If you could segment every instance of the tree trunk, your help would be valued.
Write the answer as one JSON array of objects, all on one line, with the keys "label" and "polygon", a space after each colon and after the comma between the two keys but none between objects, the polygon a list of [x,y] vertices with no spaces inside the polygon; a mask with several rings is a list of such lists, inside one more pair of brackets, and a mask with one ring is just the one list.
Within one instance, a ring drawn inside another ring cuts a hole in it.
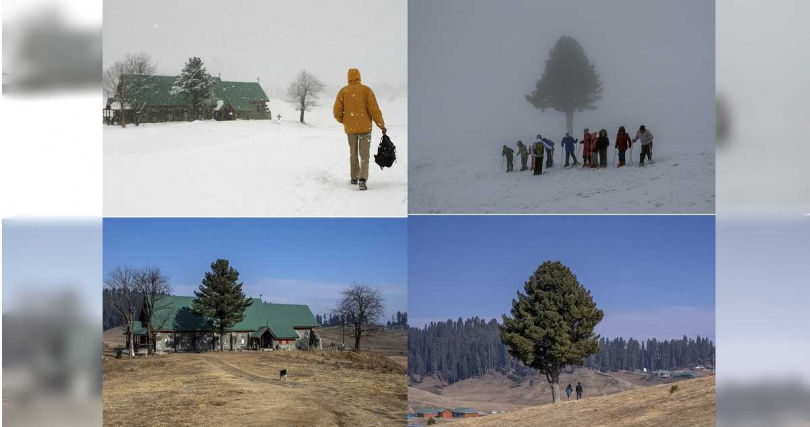
[{"label": "tree trunk", "polygon": [[134,357],[135,356],[134,345],[134,337],[130,326],[128,335],[129,353],[130,357]]},{"label": "tree trunk", "polygon": [[150,352],[154,353],[153,351],[153,347],[152,347],[154,342],[153,337],[154,337],[154,333],[151,326],[151,323],[147,323],[147,355],[151,353]]},{"label": "tree trunk", "polygon": [[572,136],[574,135],[573,128],[573,117],[574,111],[567,111],[565,112],[566,118],[566,122],[567,130],[568,134]]},{"label": "tree trunk", "polygon": [[304,120],[304,113],[305,113],[304,109],[301,109],[300,112],[300,117],[299,119],[301,123],[305,123]]},{"label": "tree trunk", "polygon": [[360,349],[361,333],[362,332],[358,331],[356,332],[355,333],[355,343],[354,350],[355,352],[359,352]]},{"label": "tree trunk", "polygon": [[551,388],[552,394],[552,403],[556,403],[561,400],[561,397],[559,381],[559,372],[552,372],[548,377]]}]

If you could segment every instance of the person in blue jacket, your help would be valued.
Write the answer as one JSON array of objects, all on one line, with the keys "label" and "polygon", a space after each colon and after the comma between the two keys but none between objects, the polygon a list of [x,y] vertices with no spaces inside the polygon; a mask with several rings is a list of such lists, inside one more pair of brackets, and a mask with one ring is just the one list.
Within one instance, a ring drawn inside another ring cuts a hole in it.
[{"label": "person in blue jacket", "polygon": [[564,167],[569,167],[569,157],[573,159],[573,165],[578,165],[579,163],[575,155],[575,151],[576,145],[579,142],[568,134],[570,133],[566,133],[564,138],[562,139],[561,144],[565,150],[565,162]]}]

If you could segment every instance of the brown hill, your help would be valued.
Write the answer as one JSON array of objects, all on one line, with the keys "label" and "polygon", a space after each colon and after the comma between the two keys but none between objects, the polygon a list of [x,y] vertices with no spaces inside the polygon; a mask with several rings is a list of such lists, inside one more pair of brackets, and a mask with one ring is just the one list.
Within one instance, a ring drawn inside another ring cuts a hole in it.
[{"label": "brown hill", "polygon": [[[434,378],[426,378],[420,383],[409,388],[409,409],[416,410],[423,407],[469,407],[478,411],[509,411],[528,406],[533,406],[551,402],[551,391],[545,379],[537,379],[532,383],[527,380],[517,383],[503,374],[493,372],[477,378],[471,378],[449,385]],[[563,387],[569,383],[575,385],[580,382],[585,389],[585,396],[594,396],[615,393],[634,389],[640,387],[624,379],[587,368],[581,368],[569,373],[561,374],[560,381]]]},{"label": "brown hill", "polygon": [[[407,356],[407,331],[403,330],[385,329],[378,332],[364,334],[361,340],[361,349],[383,353],[389,356]],[[324,349],[332,343],[339,346],[343,341],[342,331],[340,326],[319,327],[317,331],[322,340]],[[346,349],[352,349],[354,344],[354,340],[351,329],[348,326],[345,330],[345,339]]]},{"label": "brown hill", "polygon": [[[682,381],[675,384],[665,384],[626,391],[609,395],[586,398],[579,401],[571,401],[524,408],[513,412],[482,417],[477,419],[460,420],[453,425],[498,426],[510,425],[531,426],[566,425],[657,426],[711,426],[715,424],[716,411],[715,384],[714,376]],[[670,387],[678,386],[678,391],[670,393]]]},{"label": "brown hill", "polygon": [[125,345],[125,337],[123,331],[123,327],[117,327],[103,331],[102,341],[103,339],[103,345],[112,349],[123,348]]}]

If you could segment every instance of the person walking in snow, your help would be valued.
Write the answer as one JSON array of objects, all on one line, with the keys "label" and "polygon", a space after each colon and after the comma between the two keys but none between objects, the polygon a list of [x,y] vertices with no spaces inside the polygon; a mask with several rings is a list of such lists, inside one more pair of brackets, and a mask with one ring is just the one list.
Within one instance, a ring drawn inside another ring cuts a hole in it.
[{"label": "person walking in snow", "polygon": [[553,165],[554,142],[546,138],[544,138],[538,134],[537,136],[538,140],[541,140],[544,144],[546,152],[546,168],[551,168]]},{"label": "person walking in snow", "polygon": [[598,150],[599,156],[599,168],[607,168],[607,151],[609,147],[609,140],[607,132],[604,128],[599,131],[599,135],[596,142]]},{"label": "person walking in snow", "polygon": [[538,140],[533,144],[531,153],[533,158],[534,175],[542,175],[542,167],[545,147],[542,140]]},{"label": "person walking in snow", "polygon": [[568,384],[568,385],[565,390],[567,395],[567,400],[570,400],[570,397],[572,393],[573,389],[571,384]]},{"label": "person walking in snow", "polygon": [[585,128],[583,132],[583,139],[581,142],[583,145],[583,167],[587,167],[590,166],[590,155],[591,139],[591,135],[589,132],[589,128]]},{"label": "person walking in snow", "polygon": [[597,135],[597,131],[589,135],[590,146],[589,150],[590,156],[590,168],[598,168],[599,166],[598,155],[598,151],[599,153],[597,141],[598,139]]},{"label": "person walking in snow", "polygon": [[527,164],[529,153],[529,151],[525,144],[524,145],[520,139],[517,143],[518,151],[519,156],[520,154],[521,163],[521,167],[520,171],[528,170]]},{"label": "person walking in snow", "polygon": [[507,173],[513,171],[514,168],[513,163],[513,156],[514,150],[510,148],[506,145],[503,145],[502,152],[502,157],[506,156],[506,171]]},{"label": "person walking in snow", "polygon": [[561,144],[565,151],[565,162],[564,167],[569,167],[569,157],[573,159],[573,164],[574,166],[579,164],[575,155],[575,148],[578,141],[566,133],[564,138],[562,139]]},{"label": "person walking in snow", "polygon": [[641,149],[640,160],[639,164],[643,167],[645,156],[652,162],[651,152],[652,150],[653,136],[651,132],[643,125],[641,125],[635,136],[632,141],[633,142],[640,140],[642,145]]},{"label": "person walking in snow", "polygon": [[626,157],[625,155],[626,150],[633,145],[628,133],[625,130],[625,126],[620,126],[616,137],[615,144],[615,148],[618,150],[619,162],[617,167],[621,167],[625,166]]},{"label": "person walking in snow", "polygon": [[348,70],[348,85],[343,87],[338,93],[333,109],[333,113],[336,120],[343,125],[348,138],[350,161],[350,183],[354,185],[359,183],[360,190],[367,190],[370,141],[371,141],[372,119],[385,136],[387,132],[382,114],[373,91],[361,83],[361,77],[358,69],[352,68]]},{"label": "person walking in snow", "polygon": [[579,400],[582,398],[583,390],[581,383],[578,383],[576,387],[576,399]]}]

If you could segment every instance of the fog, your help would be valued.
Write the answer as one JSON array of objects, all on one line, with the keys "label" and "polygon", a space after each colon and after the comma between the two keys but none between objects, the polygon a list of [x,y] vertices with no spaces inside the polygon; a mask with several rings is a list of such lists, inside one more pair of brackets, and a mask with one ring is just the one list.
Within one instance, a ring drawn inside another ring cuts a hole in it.
[{"label": "fog", "polygon": [[410,110],[414,162],[419,160],[420,146],[490,147],[493,153],[503,144],[513,145],[519,139],[532,139],[538,132],[557,141],[565,134],[565,115],[549,109],[542,113],[524,100],[541,76],[550,50],[560,36],[569,35],[577,39],[600,75],[603,86],[602,99],[596,102],[597,111],[574,113],[574,137],[580,137],[583,128],[607,129],[612,141],[619,125],[625,125],[631,134],[643,123],[651,129],[660,144],[691,142],[714,144],[714,3],[710,1],[649,1],[633,0],[611,1],[511,1],[501,2],[452,0],[440,2],[413,0],[409,2]]},{"label": "fog", "polygon": [[810,96],[810,81],[807,77],[810,61],[807,47],[810,42],[810,27],[806,24],[810,12],[810,2],[802,0],[782,0],[768,3],[769,8],[756,1],[721,0],[717,2],[717,93],[726,110],[728,132],[725,139],[718,140],[717,173],[718,212],[753,215],[766,217],[785,214],[798,215],[810,212],[810,170],[807,166],[810,148],[805,136],[810,132],[810,106],[807,101]]},{"label": "fog", "polygon": [[158,72],[167,75],[177,75],[189,56],[200,56],[210,73],[226,80],[254,81],[258,78],[270,97],[276,96],[298,72],[304,69],[316,75],[331,88],[345,84],[347,69],[353,67],[360,68],[364,82],[396,88],[407,83],[406,7],[404,1],[380,2],[361,0],[346,2],[285,2],[279,1],[261,2],[238,0],[228,2],[188,0],[166,2],[155,0],[146,0],[135,3],[118,0],[111,0],[104,3],[104,62],[105,68],[129,52],[146,52],[156,61]]},{"label": "fog", "polygon": [[97,93],[101,75],[101,1],[96,7],[85,0],[3,0],[2,51],[3,93],[26,96],[33,94],[62,94],[80,91]]}]

